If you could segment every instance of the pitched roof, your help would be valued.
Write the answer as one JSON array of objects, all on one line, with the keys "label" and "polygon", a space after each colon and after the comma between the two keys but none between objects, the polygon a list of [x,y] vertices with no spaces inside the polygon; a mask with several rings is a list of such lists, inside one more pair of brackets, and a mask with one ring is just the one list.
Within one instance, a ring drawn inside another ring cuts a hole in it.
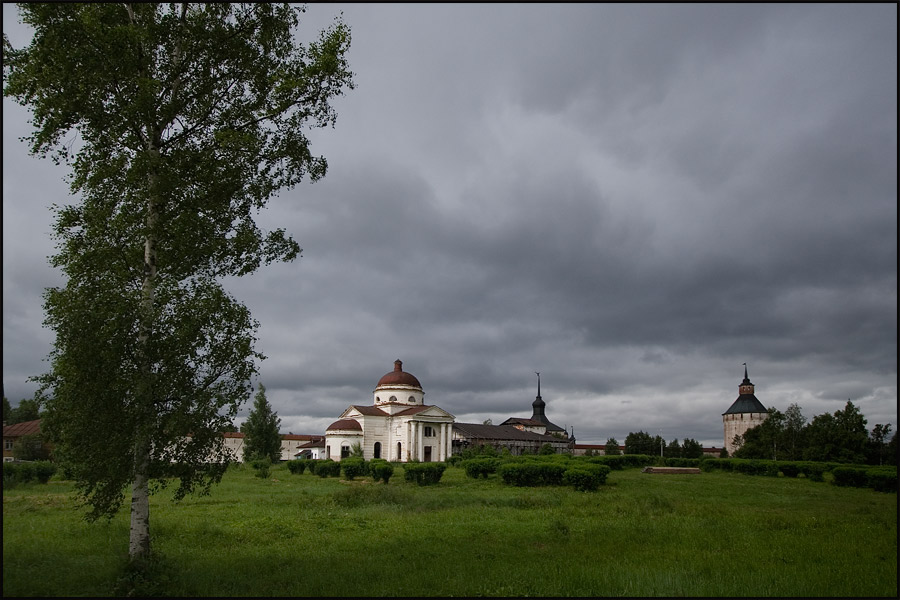
[{"label": "pitched roof", "polygon": [[40,426],[41,420],[37,419],[3,427],[3,437],[16,437],[35,434],[40,434]]},{"label": "pitched roof", "polygon": [[761,403],[753,394],[741,394],[723,415],[728,414],[753,413],[766,413],[767,409]]},{"label": "pitched roof", "polygon": [[399,416],[412,415],[426,410],[432,408],[432,405],[415,405],[417,406],[412,406],[402,411],[395,413],[395,415]]},{"label": "pitched roof", "polygon": [[390,415],[384,411],[377,406],[369,405],[351,405],[351,407],[355,409],[365,416],[377,416],[386,417]]},{"label": "pitched roof", "polygon": [[535,419],[523,418],[518,418],[514,417],[508,419],[499,425],[513,425],[518,424],[526,426],[537,427],[546,427],[546,424],[540,421]]},{"label": "pitched roof", "polygon": [[563,438],[521,430],[511,425],[490,425],[463,423],[454,423],[453,428],[466,437],[475,439],[496,440],[515,440],[526,441],[557,442],[565,441]]}]

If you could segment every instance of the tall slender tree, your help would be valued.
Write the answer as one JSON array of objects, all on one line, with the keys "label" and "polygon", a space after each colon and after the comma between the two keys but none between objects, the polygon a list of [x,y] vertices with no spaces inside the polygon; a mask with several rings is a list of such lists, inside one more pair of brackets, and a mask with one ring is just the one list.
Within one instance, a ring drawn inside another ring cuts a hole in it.
[{"label": "tall slender tree", "polygon": [[241,430],[245,435],[243,450],[244,461],[248,461],[263,458],[268,458],[273,462],[280,461],[281,454],[280,419],[273,410],[267,399],[265,387],[260,382],[254,403],[247,420],[242,425]]},{"label": "tall slender tree", "polygon": [[285,4],[28,3],[19,5],[22,20],[35,30],[29,46],[13,49],[4,34],[4,93],[31,109],[34,132],[27,138],[31,152],[69,165],[72,200],[54,207],[57,252],[50,260],[66,277],[65,287],[47,289],[44,298],[45,324],[56,332],[48,373],[38,378],[47,416],[42,427],[75,477],[89,519],[116,514],[127,487],[131,488],[130,558],[139,567],[150,557],[149,498],[151,478],[178,463],[177,499],[194,490],[204,491],[221,478],[225,456],[221,432],[250,392],[249,382],[263,356],[254,349],[256,324],[246,307],[223,290],[220,278],[248,274],[273,261],[293,260],[301,250],[283,230],[262,233],[253,219],[277,192],[307,179],[324,177],[328,163],[312,154],[305,129],[335,125],[336,114],[330,102],[353,84],[346,57],[351,32],[339,18],[305,46],[294,37],[303,8]]}]

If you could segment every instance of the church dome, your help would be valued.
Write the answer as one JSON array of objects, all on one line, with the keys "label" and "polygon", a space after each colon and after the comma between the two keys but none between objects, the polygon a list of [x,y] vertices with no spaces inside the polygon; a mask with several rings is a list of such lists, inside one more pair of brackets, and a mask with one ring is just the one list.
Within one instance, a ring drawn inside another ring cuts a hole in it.
[{"label": "church dome", "polygon": [[384,375],[377,383],[376,390],[386,387],[405,387],[414,388],[421,390],[421,384],[415,376],[402,370],[402,363],[399,359],[394,362],[394,370]]}]

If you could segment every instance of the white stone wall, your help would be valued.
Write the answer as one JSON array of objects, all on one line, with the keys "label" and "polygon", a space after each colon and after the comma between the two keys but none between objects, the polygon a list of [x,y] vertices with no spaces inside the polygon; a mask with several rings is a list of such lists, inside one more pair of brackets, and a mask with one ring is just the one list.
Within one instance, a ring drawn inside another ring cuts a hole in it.
[{"label": "white stone wall", "polygon": [[736,449],[733,442],[735,436],[739,435],[743,436],[747,430],[760,424],[767,418],[768,413],[734,413],[723,415],[724,439],[724,446],[730,457]]}]

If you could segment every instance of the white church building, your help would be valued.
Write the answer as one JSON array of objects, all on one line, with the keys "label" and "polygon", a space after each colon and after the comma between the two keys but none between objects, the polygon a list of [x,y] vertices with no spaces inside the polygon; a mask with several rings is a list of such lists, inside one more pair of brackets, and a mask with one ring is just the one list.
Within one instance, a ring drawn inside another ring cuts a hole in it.
[{"label": "white church building", "polygon": [[416,377],[402,370],[402,362],[396,359],[393,370],[382,377],[373,390],[373,405],[351,405],[342,413],[337,421],[327,427],[325,437],[325,457],[337,460],[349,456],[354,445],[359,444],[366,460],[378,458],[401,462],[416,461],[426,462],[445,461],[451,454],[455,416],[437,406],[425,404],[422,386]]}]

